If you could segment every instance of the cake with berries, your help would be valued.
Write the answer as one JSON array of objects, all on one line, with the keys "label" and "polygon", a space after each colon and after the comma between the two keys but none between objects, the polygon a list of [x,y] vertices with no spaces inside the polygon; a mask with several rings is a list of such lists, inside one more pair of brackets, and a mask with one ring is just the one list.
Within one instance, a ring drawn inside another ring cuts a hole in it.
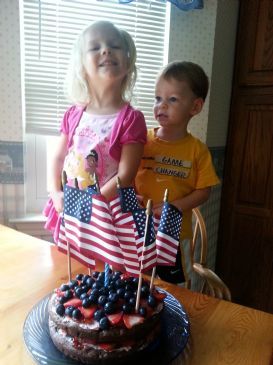
[{"label": "cake with berries", "polygon": [[165,294],[156,289],[150,290],[148,281],[142,281],[139,307],[137,313],[135,308],[138,283],[138,278],[130,277],[119,272],[114,272],[110,274],[108,285],[105,287],[104,272],[95,272],[91,275],[78,274],[75,279],[55,290],[49,301],[49,329],[52,340],[56,347],[67,356],[83,363],[98,364],[98,365],[128,363],[129,359],[145,350],[159,338],[161,321],[161,314],[163,309]]}]

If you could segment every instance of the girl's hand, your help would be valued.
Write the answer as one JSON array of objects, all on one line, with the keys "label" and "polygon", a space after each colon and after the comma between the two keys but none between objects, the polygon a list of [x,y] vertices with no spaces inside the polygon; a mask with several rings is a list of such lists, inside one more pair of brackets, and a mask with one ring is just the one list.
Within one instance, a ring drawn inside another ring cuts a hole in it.
[{"label": "girl's hand", "polygon": [[63,211],[64,205],[64,196],[63,191],[54,191],[49,194],[53,202],[54,207],[57,212],[57,213],[61,213]]}]

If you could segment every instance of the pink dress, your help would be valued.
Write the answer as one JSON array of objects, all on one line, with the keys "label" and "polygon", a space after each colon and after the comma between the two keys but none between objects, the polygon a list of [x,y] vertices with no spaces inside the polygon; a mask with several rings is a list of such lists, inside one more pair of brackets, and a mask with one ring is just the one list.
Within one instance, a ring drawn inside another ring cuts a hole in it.
[{"label": "pink dress", "polygon": [[[99,115],[90,115],[85,112],[83,107],[73,106],[65,113],[61,126],[61,132],[68,136],[67,154],[64,163],[64,168],[68,177],[68,183],[72,183],[76,177],[80,188],[84,188],[93,183],[92,178],[92,173],[96,171],[99,181],[100,188],[112,177],[117,173],[122,148],[123,144],[140,143],[146,144],[147,131],[144,116],[140,111],[133,108],[130,104],[126,104],[117,114],[105,116]],[[61,224],[61,217],[56,211],[50,198],[45,207],[43,212],[47,219],[45,228],[52,231],[55,243],[58,241],[60,222]]]}]

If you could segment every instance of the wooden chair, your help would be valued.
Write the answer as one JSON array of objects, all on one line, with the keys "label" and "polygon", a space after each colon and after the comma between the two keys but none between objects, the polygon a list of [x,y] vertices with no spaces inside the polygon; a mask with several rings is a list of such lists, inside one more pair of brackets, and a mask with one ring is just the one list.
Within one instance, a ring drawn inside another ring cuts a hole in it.
[{"label": "wooden chair", "polygon": [[[221,299],[231,301],[231,294],[228,288],[225,284],[219,277],[219,276],[210,269],[206,267],[207,253],[207,235],[206,226],[204,220],[200,211],[198,208],[194,208],[192,212],[193,212],[193,237],[190,243],[190,255],[191,267],[193,271],[200,277],[202,281],[201,292],[208,295]],[[192,283],[190,277],[185,274],[186,280],[185,284],[186,288],[191,289]],[[187,271],[185,266],[185,255],[182,247],[182,256],[184,260],[182,260],[183,267],[185,273]],[[197,248],[200,251],[197,255]]]}]

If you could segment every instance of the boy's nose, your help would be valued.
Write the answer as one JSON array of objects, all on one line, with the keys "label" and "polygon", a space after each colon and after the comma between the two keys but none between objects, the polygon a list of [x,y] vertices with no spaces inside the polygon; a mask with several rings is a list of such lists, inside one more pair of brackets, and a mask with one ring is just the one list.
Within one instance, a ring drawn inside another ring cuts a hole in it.
[{"label": "boy's nose", "polygon": [[168,106],[166,101],[162,100],[160,104],[160,108],[165,109],[167,109]]}]

